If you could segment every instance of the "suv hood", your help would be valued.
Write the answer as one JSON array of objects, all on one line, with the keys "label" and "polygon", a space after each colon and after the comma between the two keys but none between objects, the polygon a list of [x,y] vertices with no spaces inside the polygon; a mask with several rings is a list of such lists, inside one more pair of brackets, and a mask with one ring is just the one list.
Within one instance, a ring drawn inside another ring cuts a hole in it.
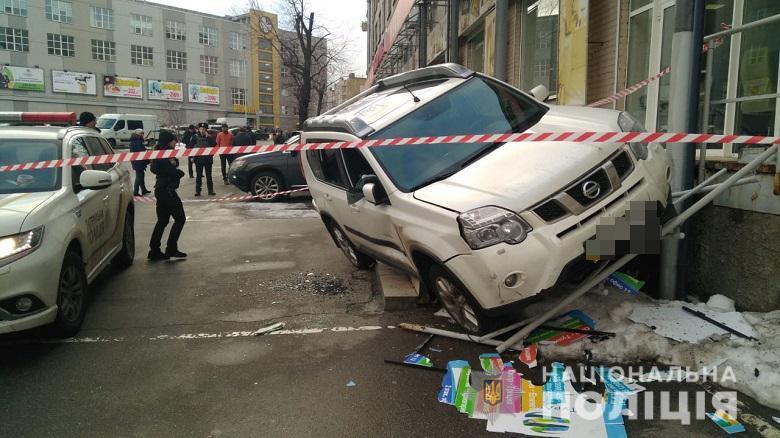
[{"label": "suv hood", "polygon": [[[520,142],[503,145],[449,178],[424,187],[413,194],[418,199],[451,210],[462,212],[481,207],[494,205],[518,212],[523,211],[565,188],[609,158],[622,145],[610,143],[535,142]],[[529,132],[602,131],[617,131],[618,111],[552,106],[549,112]]]},{"label": "suv hood", "polygon": [[20,232],[23,223],[26,218],[33,210],[52,196],[54,192],[38,192],[34,193],[0,194],[0,236],[6,236]]}]

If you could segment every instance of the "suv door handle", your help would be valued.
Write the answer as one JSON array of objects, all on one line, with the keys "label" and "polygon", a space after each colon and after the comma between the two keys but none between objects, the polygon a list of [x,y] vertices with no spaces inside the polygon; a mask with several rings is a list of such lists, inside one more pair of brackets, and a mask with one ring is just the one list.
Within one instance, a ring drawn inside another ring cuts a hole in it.
[{"label": "suv door handle", "polygon": [[360,212],[360,207],[356,204],[350,204],[350,209],[353,210],[354,213],[356,213]]},{"label": "suv door handle", "polygon": [[109,200],[110,199],[110,195],[107,195],[102,199],[104,202]]},{"label": "suv door handle", "polygon": [[331,200],[331,196],[327,193],[326,193],[323,195],[324,199],[325,199],[329,201]]}]

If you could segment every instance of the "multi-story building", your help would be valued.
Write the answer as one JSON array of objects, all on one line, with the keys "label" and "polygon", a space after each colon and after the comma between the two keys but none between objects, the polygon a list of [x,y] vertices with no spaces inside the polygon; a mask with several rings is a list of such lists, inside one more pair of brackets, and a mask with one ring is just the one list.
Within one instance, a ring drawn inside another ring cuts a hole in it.
[{"label": "multi-story building", "polygon": [[[300,74],[291,70],[302,64],[304,55],[297,36],[295,32],[279,29],[280,51],[287,51],[286,59],[281,59],[281,73],[280,90],[281,108],[278,127],[286,131],[295,131],[299,129],[300,113],[298,95],[300,91],[302,78]],[[328,49],[326,39],[314,37],[313,44],[317,46],[312,56],[312,89],[310,95],[310,102],[307,117],[318,116],[318,89],[327,85],[328,81],[327,71],[328,67],[327,63]]]},{"label": "multi-story building", "polygon": [[[448,61],[494,76],[527,91],[540,84],[549,88],[552,103],[584,106],[652,76],[671,65],[675,15],[675,0],[447,0],[368,0],[368,82],[405,70]],[[772,34],[780,23],[780,0],[705,0],[703,16],[709,49],[702,59],[699,132],[722,134],[778,135],[780,128],[780,45]],[[768,163],[759,169],[760,184],[734,188],[693,219],[690,289],[705,294],[723,292],[745,307],[754,310],[780,307],[780,286],[766,284],[763,279],[778,277],[777,259],[780,255],[780,187],[775,181],[776,164]],[[671,76],[666,75],[619,101],[605,106],[627,111],[652,131],[668,131]],[[704,166],[708,174],[719,168],[740,169],[755,150],[749,145],[708,145]],[[715,35],[729,28],[737,33]]]},{"label": "multi-story building", "polygon": [[[239,18],[221,17],[143,1],[127,0],[4,0],[4,14],[0,15],[0,62],[3,66],[0,88],[0,110],[25,111],[91,111],[98,115],[105,113],[136,113],[158,115],[161,123],[175,125],[211,120],[221,117],[247,117],[251,125],[272,127],[278,125],[279,109],[279,59],[258,40],[251,38],[247,23]],[[265,16],[275,25],[275,15],[259,11],[251,11],[256,17]]]},{"label": "multi-story building", "polygon": [[366,78],[364,77],[359,77],[351,72],[348,76],[339,78],[336,82],[329,87],[326,98],[326,110],[333,108],[345,102],[360,93],[361,89],[365,86]]}]

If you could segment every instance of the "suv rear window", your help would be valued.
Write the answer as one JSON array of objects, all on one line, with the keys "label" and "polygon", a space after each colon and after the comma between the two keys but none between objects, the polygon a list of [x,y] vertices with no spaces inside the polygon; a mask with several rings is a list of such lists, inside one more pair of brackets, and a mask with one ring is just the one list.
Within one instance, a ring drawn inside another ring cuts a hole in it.
[{"label": "suv rear window", "polygon": [[[462,84],[388,126],[370,137],[374,139],[472,134],[500,134],[524,131],[538,122],[548,109],[534,100],[506,86],[477,75]],[[428,144],[411,146],[370,148],[372,152],[398,188],[406,192],[413,191],[457,172],[494,145],[480,143],[476,144]]]}]

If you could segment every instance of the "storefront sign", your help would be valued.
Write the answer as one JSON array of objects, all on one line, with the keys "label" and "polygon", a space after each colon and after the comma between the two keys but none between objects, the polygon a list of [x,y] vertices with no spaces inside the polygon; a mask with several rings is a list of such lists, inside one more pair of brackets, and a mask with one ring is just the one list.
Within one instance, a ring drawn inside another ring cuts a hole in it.
[{"label": "storefront sign", "polygon": [[587,67],[588,39],[588,0],[561,0],[560,5],[559,45],[558,60],[558,102],[562,105],[586,105]]},{"label": "storefront sign", "polygon": [[44,91],[44,69],[9,66],[2,66],[0,73],[0,89],[22,90],[31,91]]},{"label": "storefront sign", "polygon": [[143,89],[142,80],[137,78],[130,78],[114,76],[104,76],[103,90],[106,97],[120,97],[141,99],[143,96]]},{"label": "storefront sign", "polygon": [[149,86],[148,96],[149,100],[161,100],[183,102],[183,84],[176,82],[170,82],[154,80],[148,80],[148,88]]},{"label": "storefront sign", "polygon": [[189,84],[188,89],[188,98],[189,102],[219,105],[220,101],[219,94],[219,88],[217,87],[195,84]]},{"label": "storefront sign", "polygon": [[56,93],[82,94],[93,95],[97,95],[96,86],[96,77],[93,73],[88,73],[64,71],[52,70],[52,90]]}]

